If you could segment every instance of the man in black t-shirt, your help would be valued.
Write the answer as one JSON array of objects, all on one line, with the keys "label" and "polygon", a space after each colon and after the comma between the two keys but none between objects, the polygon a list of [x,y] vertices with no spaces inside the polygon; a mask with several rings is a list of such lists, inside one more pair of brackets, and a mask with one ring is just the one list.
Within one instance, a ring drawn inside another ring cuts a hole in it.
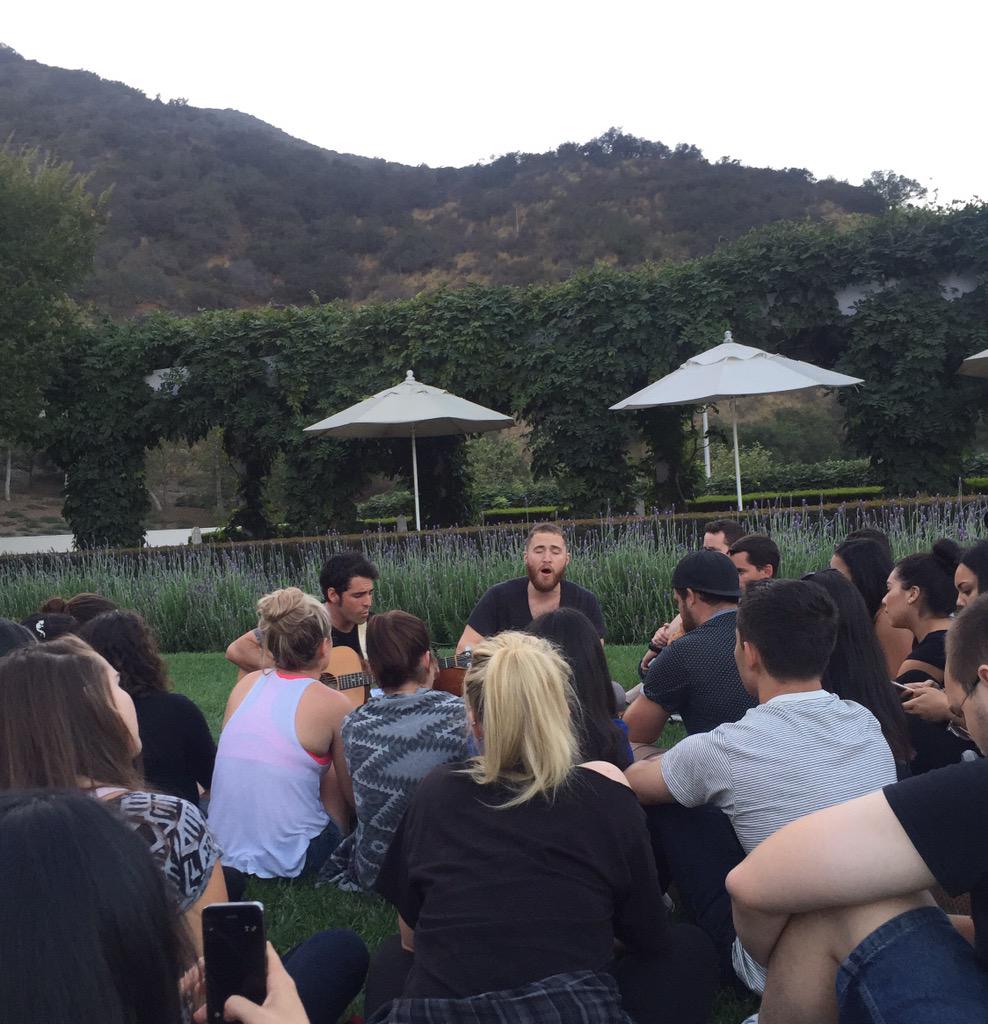
[{"label": "man in black t-shirt", "polygon": [[541,523],[532,527],[526,541],[524,560],[527,576],[506,581],[488,589],[472,611],[456,648],[457,655],[469,647],[474,647],[485,638],[507,630],[524,630],[535,617],[562,607],[571,607],[583,612],[594,626],[603,642],[605,631],[603,616],[598,600],[592,592],[563,578],[570,559],[565,538],[560,528],[553,523]]},{"label": "man in black t-shirt", "polygon": [[[331,639],[333,647],[350,647],[361,659],[365,657],[362,635],[372,607],[374,584],[379,575],[377,568],[358,551],[349,551],[329,557],[320,571],[320,587],[331,622]],[[260,670],[266,664],[260,631],[253,628],[229,645],[225,656],[244,673]]]},{"label": "man in black t-shirt", "polygon": [[[976,759],[936,770],[794,822],[757,847],[728,877],[738,934],[748,951],[769,970],[763,1005],[765,1020],[794,1022],[831,1020],[909,1024],[939,1020],[960,1024],[988,1020],[988,760]],[[988,595],[981,596],[959,615],[948,632],[945,683],[953,714],[960,716],[981,751],[988,750]],[[970,893],[972,916],[946,917],[927,891],[936,881],[952,896]]]}]

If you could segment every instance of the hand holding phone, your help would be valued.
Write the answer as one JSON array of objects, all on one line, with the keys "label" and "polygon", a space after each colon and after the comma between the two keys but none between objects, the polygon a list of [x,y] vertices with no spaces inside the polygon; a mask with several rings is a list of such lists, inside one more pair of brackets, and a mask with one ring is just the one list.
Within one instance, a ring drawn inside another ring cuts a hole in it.
[{"label": "hand holding phone", "polygon": [[264,1003],[267,992],[267,962],[263,905],[258,902],[211,904],[204,908],[202,915],[203,943],[206,980],[206,1020],[211,1024],[224,1021],[224,1008],[230,996],[240,996],[257,1004]]}]

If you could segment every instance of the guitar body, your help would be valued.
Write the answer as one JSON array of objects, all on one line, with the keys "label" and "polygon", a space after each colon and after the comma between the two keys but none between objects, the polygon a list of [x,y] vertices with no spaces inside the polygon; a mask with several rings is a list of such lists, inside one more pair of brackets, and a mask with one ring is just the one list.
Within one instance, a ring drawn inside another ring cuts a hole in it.
[{"label": "guitar body", "polygon": [[459,667],[449,667],[440,669],[433,687],[436,690],[448,693],[459,697],[463,696],[463,681],[465,674],[465,668]]},{"label": "guitar body", "polygon": [[321,681],[342,693],[354,708],[358,708],[368,701],[373,681],[361,658],[351,647],[334,647],[320,677]]}]

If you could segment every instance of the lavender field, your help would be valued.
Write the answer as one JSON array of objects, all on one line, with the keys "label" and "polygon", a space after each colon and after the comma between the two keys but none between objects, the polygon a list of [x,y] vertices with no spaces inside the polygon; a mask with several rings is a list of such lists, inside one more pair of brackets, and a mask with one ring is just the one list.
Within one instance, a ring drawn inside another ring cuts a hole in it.
[{"label": "lavender field", "polygon": [[[0,616],[18,619],[30,613],[52,594],[67,596],[83,590],[99,591],[125,607],[137,609],[157,630],[163,651],[217,651],[254,623],[254,605],[259,595],[280,586],[297,585],[318,594],[318,571],[324,559],[344,545],[329,538],[277,546],[206,546],[152,550],[137,557],[104,552],[38,559],[0,558]],[[363,539],[363,548],[380,569],[376,609],[404,608],[426,619],[436,643],[454,643],[475,601],[489,585],[522,572],[522,532],[493,529],[470,534],[450,532],[400,538],[387,534]],[[678,557],[699,545],[701,525],[658,517],[624,522],[606,521],[581,530],[570,544],[573,556],[568,577],[594,590],[603,605],[611,643],[637,643],[673,611],[669,580]],[[888,532],[897,556],[928,548],[942,535],[966,544],[987,535],[988,498],[960,502],[953,500],[864,508],[853,504],[830,514],[807,507],[755,509],[744,514],[751,532],[770,532],[782,551],[782,575],[793,577],[827,565],[835,544],[857,525],[874,525]]]}]

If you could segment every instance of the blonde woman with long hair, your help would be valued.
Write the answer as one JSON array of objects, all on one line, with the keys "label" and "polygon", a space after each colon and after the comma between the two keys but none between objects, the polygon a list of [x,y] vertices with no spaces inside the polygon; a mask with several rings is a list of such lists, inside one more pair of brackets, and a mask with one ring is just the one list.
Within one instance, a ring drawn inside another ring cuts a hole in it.
[{"label": "blonde woman with long hair", "polygon": [[[707,938],[695,928],[668,924],[641,808],[620,771],[606,761],[577,764],[578,734],[573,719],[579,712],[566,661],[546,639],[508,631],[477,645],[463,684],[468,724],[480,753],[468,762],[437,767],[420,783],[384,861],[376,887],[398,910],[401,935],[385,943],[372,965],[366,993],[367,1014],[377,1021],[464,1020],[492,1003],[513,1020],[572,1019],[606,1022],[673,1020],[682,1023],[705,1021],[716,982],[715,956]],[[615,938],[626,950],[615,959]]]},{"label": "blonde woman with long hair", "polygon": [[338,844],[348,823],[352,797],[340,729],[351,704],[341,694],[317,681],[331,648],[331,622],[322,603],[294,587],[266,594],[257,605],[264,646],[274,667],[248,674],[237,683],[228,700],[214,768],[209,821],[223,851],[224,866],[250,876],[292,878],[317,873]]}]

